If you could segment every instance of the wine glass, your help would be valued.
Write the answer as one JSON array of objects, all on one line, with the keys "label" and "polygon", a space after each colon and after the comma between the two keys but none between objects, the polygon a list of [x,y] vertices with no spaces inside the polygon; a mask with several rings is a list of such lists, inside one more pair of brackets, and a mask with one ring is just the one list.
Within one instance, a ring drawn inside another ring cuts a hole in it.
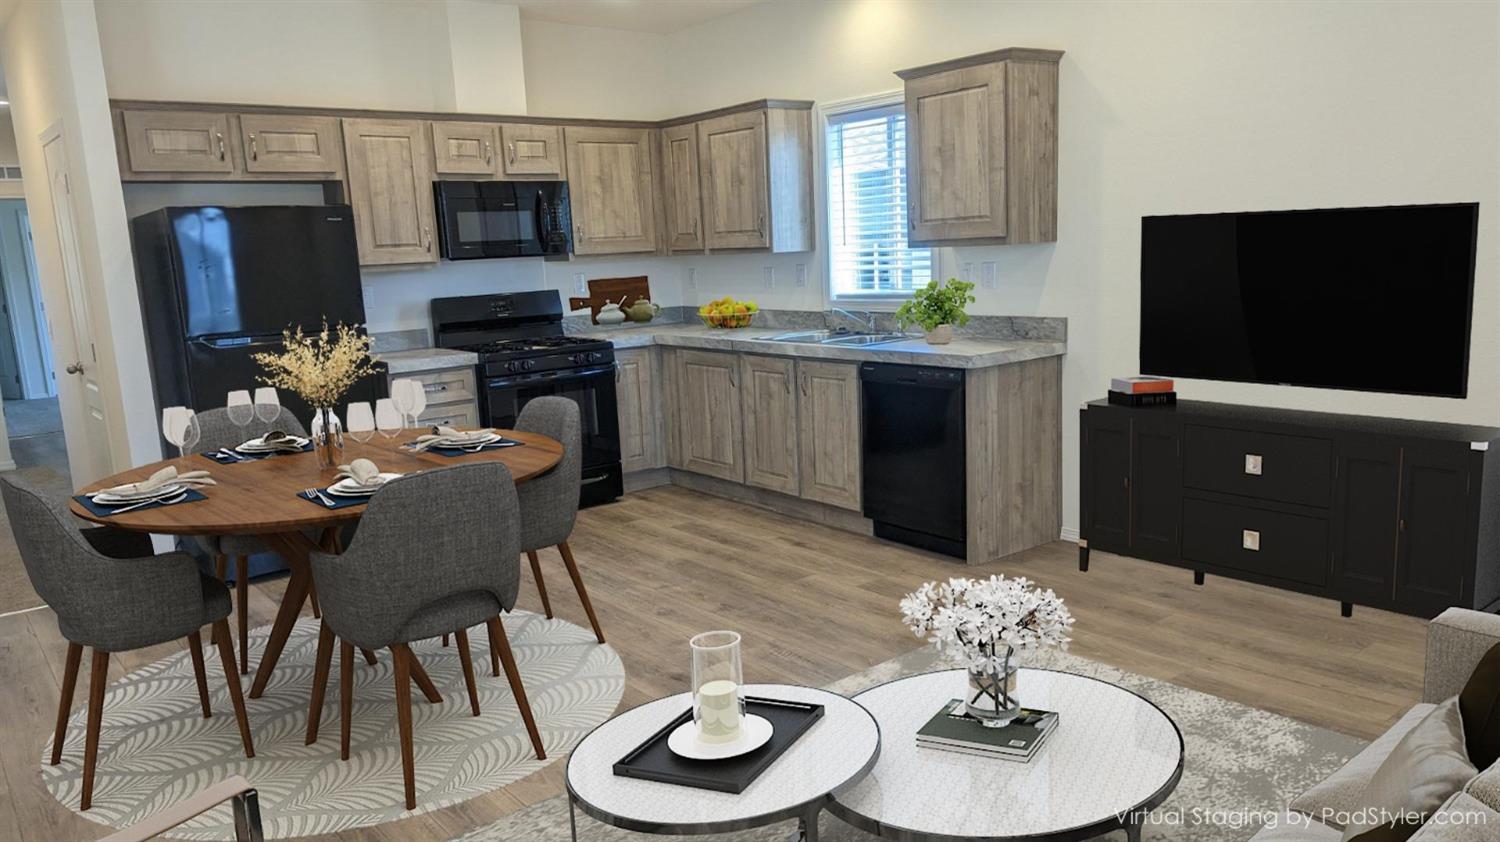
[{"label": "wine glass", "polygon": [[427,404],[426,390],[424,384],[417,380],[413,379],[408,381],[411,385],[410,387],[412,402],[410,411],[412,418],[412,426],[417,428],[420,415],[425,411]]},{"label": "wine glass", "polygon": [[279,418],[281,411],[278,394],[275,388],[267,387],[260,387],[255,390],[253,398],[255,416],[263,423],[270,424]]},{"label": "wine glass", "polygon": [[349,435],[361,444],[369,443],[376,431],[376,423],[374,411],[370,403],[366,402],[349,403],[346,410],[347,430]]},{"label": "wine glass", "polygon": [[404,423],[406,418],[413,415],[414,395],[415,389],[412,387],[420,388],[420,384],[411,379],[397,379],[390,384],[391,399],[395,407],[402,417]]},{"label": "wine glass", "polygon": [[247,390],[235,390],[228,393],[226,400],[226,407],[228,418],[241,432],[243,437],[245,428],[255,416],[255,409],[252,402],[251,393]]},{"label": "wine glass", "polygon": [[393,438],[402,430],[404,423],[400,413],[392,399],[382,398],[377,401],[375,407],[375,422],[376,428],[381,435],[387,438]]},{"label": "wine glass", "polygon": [[164,438],[179,449],[180,456],[184,458],[188,455],[188,451],[196,445],[200,439],[201,433],[198,420],[194,411],[186,407],[176,406],[163,409],[162,428]]}]

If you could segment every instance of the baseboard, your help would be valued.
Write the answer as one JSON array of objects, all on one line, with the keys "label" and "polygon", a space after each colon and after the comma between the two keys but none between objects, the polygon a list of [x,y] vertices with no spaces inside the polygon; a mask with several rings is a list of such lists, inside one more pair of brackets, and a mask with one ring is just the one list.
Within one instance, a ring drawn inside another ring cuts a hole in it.
[{"label": "baseboard", "polygon": [[628,493],[671,484],[670,468],[654,468],[625,473],[623,477],[624,491]]},{"label": "baseboard", "polygon": [[752,505],[803,520],[833,527],[845,531],[868,536],[873,534],[873,522],[865,518],[858,512],[739,483],[675,469],[670,469],[671,484],[695,491]]},{"label": "baseboard", "polygon": [[16,470],[18,465],[12,460],[0,461],[0,472]]},{"label": "baseboard", "polygon": [[1064,526],[1061,530],[1060,535],[1060,539],[1064,541],[1076,543],[1080,537],[1079,532],[1077,528]]}]

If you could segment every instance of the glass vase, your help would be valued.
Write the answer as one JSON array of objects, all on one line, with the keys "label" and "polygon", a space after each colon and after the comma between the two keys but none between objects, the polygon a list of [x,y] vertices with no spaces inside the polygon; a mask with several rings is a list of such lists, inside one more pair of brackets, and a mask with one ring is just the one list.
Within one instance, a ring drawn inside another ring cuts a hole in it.
[{"label": "glass vase", "polygon": [[1013,649],[1008,646],[998,665],[993,664],[978,668],[970,668],[968,672],[968,686],[966,698],[966,713],[987,727],[1001,727],[1010,723],[1019,714],[1020,706],[1016,693],[1017,677],[1017,667],[1013,658]]},{"label": "glass vase", "polygon": [[336,468],[341,462],[343,443],[343,432],[339,420],[331,408],[315,408],[313,421],[311,425],[311,437],[320,470]]},{"label": "glass vase", "polygon": [[728,743],[740,738],[744,708],[740,635],[732,631],[709,631],[691,638],[693,711],[700,741],[706,743]]}]

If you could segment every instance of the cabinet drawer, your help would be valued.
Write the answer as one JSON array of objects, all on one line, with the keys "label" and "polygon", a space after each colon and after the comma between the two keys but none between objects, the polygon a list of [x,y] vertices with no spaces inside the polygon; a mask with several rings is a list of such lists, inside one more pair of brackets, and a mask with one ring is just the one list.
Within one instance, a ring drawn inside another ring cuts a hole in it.
[{"label": "cabinet drawer", "polygon": [[476,400],[475,375],[473,368],[461,368],[437,371],[421,372],[393,376],[392,379],[412,379],[422,383],[429,404],[445,403]]},{"label": "cabinet drawer", "polygon": [[1328,522],[1324,519],[1195,499],[1186,499],[1183,503],[1182,555],[1184,559],[1321,587],[1327,585],[1331,566]]},{"label": "cabinet drawer", "polygon": [[1323,439],[1191,425],[1184,428],[1183,484],[1190,487],[1283,502],[1328,508],[1331,499],[1332,443]]},{"label": "cabinet drawer", "polygon": [[432,406],[427,408],[417,417],[422,426],[447,426],[461,429],[477,427],[479,423],[477,406],[472,403],[463,403]]}]

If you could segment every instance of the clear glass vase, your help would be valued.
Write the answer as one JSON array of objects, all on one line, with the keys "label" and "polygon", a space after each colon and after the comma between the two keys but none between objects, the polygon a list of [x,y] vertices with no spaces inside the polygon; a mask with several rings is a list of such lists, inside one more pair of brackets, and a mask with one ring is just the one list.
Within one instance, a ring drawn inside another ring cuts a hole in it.
[{"label": "clear glass vase", "polygon": [[693,711],[700,741],[706,743],[726,743],[735,741],[741,734],[744,706],[740,635],[732,631],[709,631],[691,638]]},{"label": "clear glass vase", "polygon": [[1010,723],[1019,714],[1020,706],[1016,693],[1017,677],[1017,666],[1013,657],[1013,648],[1007,647],[999,665],[970,669],[968,675],[968,686],[966,698],[966,713],[987,727],[1001,727]]},{"label": "clear glass vase", "polygon": [[311,436],[320,469],[336,468],[341,462],[343,446],[343,430],[338,418],[331,408],[315,408],[313,421],[311,425]]}]

